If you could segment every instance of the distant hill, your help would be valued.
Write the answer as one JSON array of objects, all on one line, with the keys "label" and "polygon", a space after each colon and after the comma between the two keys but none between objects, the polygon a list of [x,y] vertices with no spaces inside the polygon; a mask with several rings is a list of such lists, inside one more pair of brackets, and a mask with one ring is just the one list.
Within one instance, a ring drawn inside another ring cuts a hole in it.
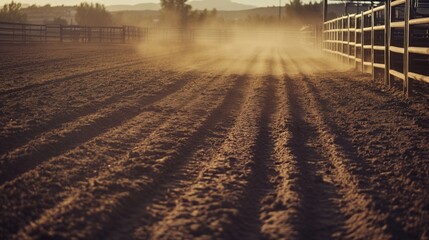
[{"label": "distant hill", "polygon": [[[122,19],[124,21],[123,25],[129,25],[150,26],[154,25],[159,19],[159,10],[125,10],[123,11],[117,11],[113,12],[114,16],[118,19]],[[220,10],[217,12],[217,16],[225,20],[229,21],[244,20],[250,16],[273,17],[277,17],[279,12],[278,7],[263,7],[259,8],[255,8],[243,10],[230,10],[228,11]],[[336,16],[340,16],[344,14],[344,4],[330,4],[329,7],[329,14],[330,18],[334,18]],[[349,6],[349,13],[356,11],[356,7]],[[285,8],[282,8],[282,16],[288,18],[285,12]],[[363,7],[359,10],[364,10],[367,9]]]},{"label": "distant hill", "polygon": [[224,11],[235,11],[251,9],[256,8],[255,6],[242,4],[241,3],[237,3],[230,0],[195,0],[188,3],[194,8],[192,9],[201,10],[207,9],[210,10],[216,8],[217,10]]},{"label": "distant hill", "polygon": [[141,3],[143,4],[131,5],[116,5],[106,6],[106,8],[107,10],[112,12],[119,11],[138,11],[153,10],[155,11],[160,9],[161,8],[159,3]]},{"label": "distant hill", "polygon": [[[230,0],[196,0],[188,2],[194,10],[202,10],[206,9],[210,10],[215,8],[221,11],[233,11],[246,10],[256,8],[255,6],[238,3],[234,2]],[[161,8],[159,3],[141,3],[143,4],[131,5],[116,5],[106,6],[107,10],[112,12],[121,11],[135,11],[154,10],[158,10]]]},{"label": "distant hill", "polygon": [[[229,11],[222,10],[218,10],[217,16],[226,20],[232,20],[245,19],[249,16],[253,16],[257,15],[262,16],[273,16],[278,17],[278,7],[266,7],[264,8],[256,8],[244,10],[227,10]],[[159,12],[156,10],[135,10],[137,11],[129,10],[124,10],[120,11],[113,11],[114,16],[128,16],[134,19],[155,19],[159,18]],[[284,8],[282,8],[282,12],[284,15]]]},{"label": "distant hill", "polygon": [[[260,8],[255,8],[243,10],[233,11],[218,11],[218,16],[223,18],[226,20],[244,19],[250,16],[257,16],[255,15],[264,16],[273,16],[277,17],[279,13],[279,11],[278,7],[264,7]],[[282,9],[282,14],[284,14],[284,6]]]}]

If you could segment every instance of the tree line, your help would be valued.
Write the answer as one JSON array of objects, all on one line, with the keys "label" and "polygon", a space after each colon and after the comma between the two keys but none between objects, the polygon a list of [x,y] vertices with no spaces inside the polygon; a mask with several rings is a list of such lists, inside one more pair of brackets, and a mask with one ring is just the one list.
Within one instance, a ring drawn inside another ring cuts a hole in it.
[{"label": "tree line", "polygon": [[239,21],[226,21],[219,16],[218,18],[216,8],[209,12],[207,10],[201,11],[192,11],[192,7],[186,2],[189,0],[161,0],[161,19],[164,24],[172,23],[185,27],[190,24],[205,22],[213,22],[226,25],[237,24],[253,26],[258,25],[264,25],[268,24],[273,25],[286,25],[291,26],[314,25],[320,24],[322,20],[322,2],[311,2],[305,4],[300,0],[292,0],[281,8],[282,14],[285,17],[280,17],[273,15],[269,15],[249,14],[246,18]]},{"label": "tree line", "polygon": [[7,4],[6,3],[0,11],[0,21],[11,22],[25,23],[27,19],[26,15],[21,12],[22,5],[20,4],[22,3],[17,3],[13,1],[11,3]]},{"label": "tree line", "polygon": [[161,19],[161,24],[166,25],[172,25],[178,27],[186,27],[190,25],[205,23],[216,20],[217,16],[217,10],[215,9],[209,11],[206,9],[201,11],[197,10],[192,10],[192,6],[186,3],[189,0],[161,0],[161,8],[160,15]]},{"label": "tree line", "polygon": [[[255,24],[273,24],[302,25],[320,24],[322,19],[322,4],[318,2],[306,4],[303,4],[301,0],[292,0],[283,7],[285,17],[281,18],[274,16],[253,14],[237,22],[226,21],[219,17],[216,9],[210,10],[193,10],[191,5],[187,4],[188,0],[160,0],[161,8],[159,15],[159,25],[166,26],[182,27],[183,28],[202,24],[213,23],[229,25],[232,24],[246,24],[251,26]],[[77,24],[87,26],[108,26],[118,24],[122,24],[120,20],[114,18],[110,12],[108,12],[103,4],[83,2],[76,7],[75,19]],[[22,12],[22,4],[13,1],[4,5],[0,12],[0,21],[25,23],[27,19],[26,15]],[[67,25],[65,19],[57,18],[49,23]],[[50,5],[40,6],[33,5],[28,8],[50,8]]]},{"label": "tree line", "polygon": [[[104,5],[97,3],[91,3],[83,2],[76,7],[76,12],[75,19],[77,24],[85,26],[109,26],[114,24],[111,13],[107,11]],[[12,2],[4,5],[0,12],[0,21],[6,22],[23,23],[27,23],[27,16],[23,13],[22,8],[22,4],[17,2],[12,1]],[[55,24],[68,25],[67,21],[60,18],[62,17],[58,17],[46,23],[48,24]],[[48,10],[52,6],[48,4],[49,5],[41,6],[31,5],[28,9],[44,9]]]},{"label": "tree line", "polygon": [[[160,10],[161,20],[160,24],[167,25],[185,26],[191,23],[199,23],[208,21],[215,18],[217,13],[216,8],[210,11],[206,10],[199,11],[197,10],[193,10],[190,5],[186,4],[187,0],[161,0],[161,12]],[[76,7],[76,12],[75,19],[77,24],[85,26],[106,26],[115,25],[114,19],[111,13],[107,11],[104,4],[83,2]],[[12,1],[12,2],[4,5],[0,12],[0,21],[8,22],[27,23],[27,17],[22,10],[22,4],[17,2]],[[65,25],[68,23],[63,19],[57,18],[48,23]],[[44,6],[31,5],[29,9],[44,8],[46,9],[52,7],[49,4]]]}]

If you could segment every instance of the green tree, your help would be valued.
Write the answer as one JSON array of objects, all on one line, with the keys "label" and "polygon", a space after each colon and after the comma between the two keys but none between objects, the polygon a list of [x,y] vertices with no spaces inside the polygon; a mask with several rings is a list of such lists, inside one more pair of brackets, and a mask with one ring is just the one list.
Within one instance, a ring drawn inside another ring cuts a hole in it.
[{"label": "green tree", "polygon": [[297,17],[302,13],[303,5],[301,1],[302,0],[289,0],[291,1],[287,4],[286,5],[286,12],[288,15],[288,17]]},{"label": "green tree", "polygon": [[289,24],[302,25],[315,25],[319,24],[322,20],[322,3],[315,2],[311,2],[307,4],[303,4],[301,0],[291,0],[285,7],[287,16],[287,20]]},{"label": "green tree", "polygon": [[187,0],[161,0],[161,17],[163,22],[167,24],[178,25],[185,28],[190,17],[192,8],[190,5],[186,4]]},{"label": "green tree", "polygon": [[189,20],[196,24],[204,24],[211,23],[217,20],[217,9],[212,9],[214,10],[209,11],[206,9],[202,10],[193,10],[189,17]]},{"label": "green tree", "polygon": [[20,4],[22,3],[17,3],[13,1],[11,3],[7,4],[6,3],[0,11],[0,21],[11,22],[23,23],[26,22],[27,16],[21,12],[22,5]]},{"label": "green tree", "polygon": [[218,13],[216,8],[213,8],[211,12],[210,13],[210,17],[212,18],[216,18],[217,17],[217,13]]},{"label": "green tree", "polygon": [[104,26],[111,25],[113,21],[112,22],[112,17],[111,15],[106,9],[104,5],[97,3],[96,4],[92,3],[83,2],[77,7],[76,11],[76,15],[75,17],[76,21],[79,25],[88,26]]}]

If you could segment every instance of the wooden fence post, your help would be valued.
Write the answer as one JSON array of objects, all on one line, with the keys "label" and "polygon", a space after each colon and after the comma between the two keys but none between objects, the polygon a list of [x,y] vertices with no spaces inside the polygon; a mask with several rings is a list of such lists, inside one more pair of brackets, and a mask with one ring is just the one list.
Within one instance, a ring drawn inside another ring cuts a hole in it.
[{"label": "wooden fence post", "polygon": [[321,49],[320,49],[323,56],[324,52],[323,49],[325,49],[324,41],[324,37],[325,33],[324,34],[325,28],[325,24],[323,23],[320,30],[319,37],[320,42],[319,42]]},{"label": "wooden fence post", "polygon": [[113,28],[109,28],[109,34],[110,42],[112,43],[113,42],[114,34],[114,29]]},{"label": "wooden fence post", "polygon": [[391,34],[391,30],[390,26],[391,18],[391,6],[390,1],[386,1],[385,5],[384,18],[384,23],[385,27],[384,38],[385,50],[384,54],[385,70],[384,74],[385,82],[389,89],[391,88],[390,64],[390,54]]},{"label": "wooden fence post", "polygon": [[341,20],[337,20],[336,23],[336,46],[337,58],[338,56],[339,60],[342,60],[343,59],[341,54],[339,54],[337,53],[341,52],[340,33],[342,31],[341,28],[342,27],[341,24]]},{"label": "wooden fence post", "polygon": [[336,60],[340,60],[339,51],[339,23],[338,19],[336,19],[335,22],[335,44],[334,42],[335,48],[335,57],[338,59]]},{"label": "wooden fence post", "polygon": [[347,17],[347,64],[350,65],[351,46],[350,46],[351,26],[351,17],[349,14]]},{"label": "wooden fence post", "polygon": [[44,28],[45,29],[44,34],[45,32],[44,38],[44,42],[47,43],[47,36],[48,28],[46,24]]},{"label": "wooden fence post", "polygon": [[365,18],[364,13],[365,12],[361,11],[361,71],[364,72],[364,28]]},{"label": "wooden fence post", "polygon": [[63,27],[64,26],[60,25],[60,41],[62,44],[63,40]]},{"label": "wooden fence post", "polygon": [[126,30],[126,26],[123,26],[122,30],[123,34],[123,37],[122,35],[123,39],[123,42],[125,45],[126,41],[126,35],[127,31]]},{"label": "wooden fence post", "polygon": [[103,29],[101,26],[99,29],[99,42],[102,43],[103,33]]},{"label": "wooden fence post", "polygon": [[409,69],[409,65],[410,61],[409,56],[410,26],[409,24],[410,16],[411,0],[406,0],[405,3],[404,24],[405,22],[404,31],[404,48],[403,63],[404,84],[403,82],[404,89],[404,92],[407,98],[408,97],[409,97],[411,92],[410,89],[411,88],[410,84],[410,80],[408,75]]},{"label": "wooden fence post", "polygon": [[26,41],[26,37],[25,34],[26,36],[25,26],[26,25],[21,25],[21,41],[25,43]]},{"label": "wooden fence post", "polygon": [[355,45],[354,52],[354,67],[356,70],[358,62],[357,59],[357,49],[358,49],[357,45],[358,41],[357,38],[358,34],[357,29],[358,31],[358,26],[357,15],[355,15],[354,28],[355,29],[354,36],[354,41]]},{"label": "wooden fence post", "polygon": [[375,33],[374,28],[375,22],[374,7],[372,7],[371,10],[371,69],[372,79],[375,80],[375,70],[374,66],[375,56],[374,49],[375,39]]},{"label": "wooden fence post", "polygon": [[339,50],[341,54],[340,55],[341,62],[344,63],[344,54],[343,56],[344,50],[343,40],[344,34],[343,36],[344,22],[342,17],[339,21],[339,26],[338,37],[339,35],[338,41],[340,41],[339,44]]}]

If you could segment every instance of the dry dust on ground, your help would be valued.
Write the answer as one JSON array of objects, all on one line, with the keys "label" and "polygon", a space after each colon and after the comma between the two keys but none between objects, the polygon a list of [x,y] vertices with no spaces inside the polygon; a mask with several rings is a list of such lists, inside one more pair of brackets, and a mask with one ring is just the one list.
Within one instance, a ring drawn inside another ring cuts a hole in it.
[{"label": "dry dust on ground", "polygon": [[429,235],[429,106],[427,98],[404,99],[394,90],[387,90],[372,82],[368,76],[341,69],[318,56],[307,56],[299,49],[241,46],[202,48],[180,47],[159,51],[128,46],[55,45],[0,47],[0,239],[61,238],[106,239],[292,239],[427,239]]}]

